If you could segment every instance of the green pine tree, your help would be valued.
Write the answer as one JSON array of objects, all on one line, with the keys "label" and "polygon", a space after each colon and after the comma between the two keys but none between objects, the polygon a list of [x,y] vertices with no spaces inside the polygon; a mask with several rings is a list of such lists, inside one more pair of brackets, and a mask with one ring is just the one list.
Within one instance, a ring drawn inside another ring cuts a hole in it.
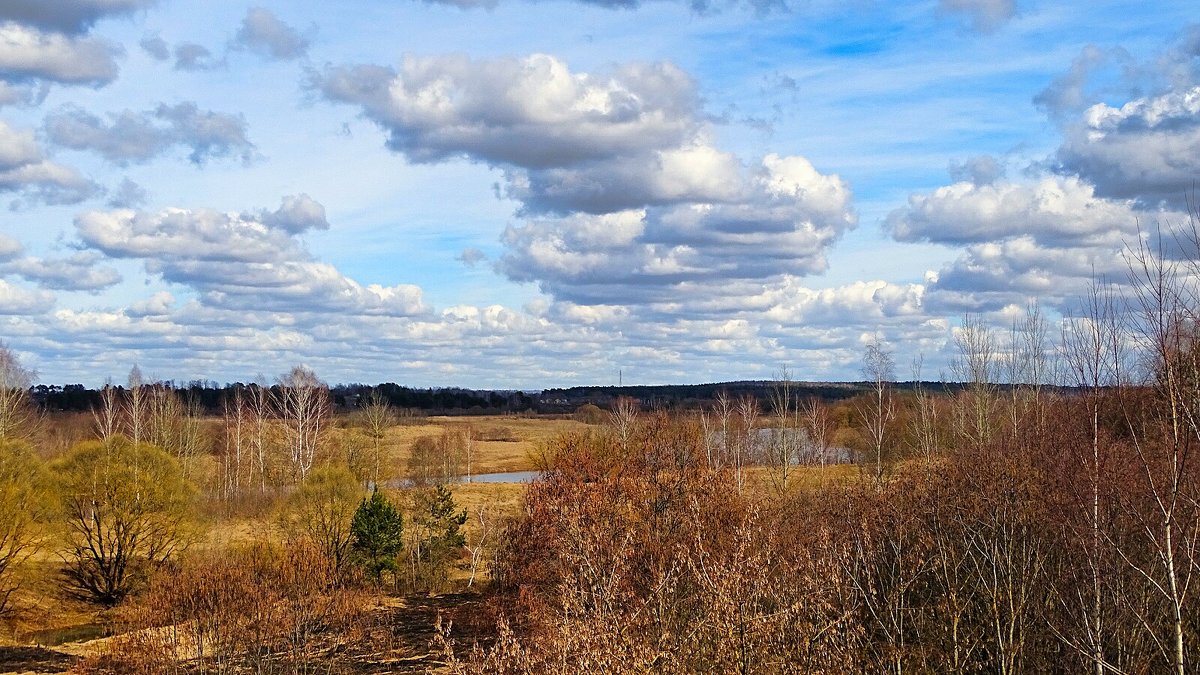
[{"label": "green pine tree", "polygon": [[378,580],[384,571],[395,571],[397,567],[396,556],[403,548],[403,516],[383,494],[376,490],[368,498],[364,498],[355,512],[351,524],[352,546],[355,555],[372,578]]},{"label": "green pine tree", "polygon": [[445,485],[440,484],[419,496],[417,522],[422,536],[418,543],[417,558],[425,582],[432,591],[445,584],[449,567],[459,556],[467,539],[461,529],[467,519],[466,510],[459,510],[451,492]]}]

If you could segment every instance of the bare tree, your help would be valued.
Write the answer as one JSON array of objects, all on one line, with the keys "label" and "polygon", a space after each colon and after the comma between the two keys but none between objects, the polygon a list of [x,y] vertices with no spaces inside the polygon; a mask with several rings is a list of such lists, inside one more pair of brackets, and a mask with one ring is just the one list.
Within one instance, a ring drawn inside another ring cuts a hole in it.
[{"label": "bare tree", "polygon": [[466,547],[470,554],[469,576],[467,586],[472,586],[482,565],[487,548],[492,545],[492,541],[500,529],[500,520],[496,514],[497,508],[496,504],[492,502],[485,502],[473,509],[472,514],[476,526],[473,532],[467,531],[468,537]]},{"label": "bare tree", "polygon": [[139,367],[135,364],[130,370],[127,381],[128,389],[125,406],[127,435],[135,445],[146,441],[146,434],[149,423],[149,400],[145,389],[146,385]]},{"label": "bare tree", "polygon": [[143,386],[148,422],[146,438],[178,459],[186,477],[190,477],[197,457],[206,451],[206,438],[202,431],[200,422],[201,412],[195,400],[191,398],[182,398],[168,383],[160,382]]},{"label": "bare tree", "polygon": [[291,461],[292,479],[297,482],[302,481],[312,467],[321,444],[330,412],[330,402],[328,388],[313,371],[301,366],[297,366],[279,378],[274,401],[275,410],[281,422]]},{"label": "bare tree", "polygon": [[248,407],[242,386],[238,385],[232,391],[222,402],[225,437],[224,450],[222,455],[224,478],[222,485],[223,492],[228,499],[241,493],[243,472],[242,460],[246,450],[248,435],[247,430]]},{"label": "bare tree", "polygon": [[16,355],[4,342],[0,340],[0,440],[18,436],[27,431],[34,418],[34,414],[29,400],[29,389],[35,376],[34,372],[23,367]]},{"label": "bare tree", "polygon": [[997,367],[995,337],[981,317],[966,314],[962,320],[962,324],[954,336],[959,355],[952,365],[955,377],[966,384],[965,400],[958,408],[961,434],[973,442],[977,447],[987,443],[990,438],[997,397]]},{"label": "bare tree", "polygon": [[465,476],[467,482],[471,482],[473,474],[473,464],[475,452],[475,438],[474,427],[468,423],[462,431],[463,454],[463,458],[465,465]]},{"label": "bare tree", "polygon": [[782,492],[787,490],[788,481],[795,465],[799,463],[801,457],[804,431],[800,417],[800,405],[795,394],[795,389],[790,370],[783,365],[776,374],[770,397],[772,409],[772,423],[770,445],[768,449],[768,465],[774,469],[773,476],[776,489]]},{"label": "bare tree", "polygon": [[733,403],[727,392],[723,389],[718,391],[709,410],[701,413],[701,424],[705,439],[705,449],[708,468],[715,471],[721,470],[726,464],[730,455],[730,451],[733,410]]},{"label": "bare tree", "polygon": [[1106,587],[1106,548],[1110,536],[1102,515],[1102,477],[1105,470],[1101,447],[1102,439],[1101,413],[1105,388],[1123,385],[1125,378],[1123,365],[1125,360],[1126,328],[1117,307],[1118,299],[1112,286],[1100,280],[1093,280],[1084,298],[1080,317],[1067,317],[1063,325],[1062,348],[1065,364],[1075,385],[1081,388],[1083,401],[1087,408],[1091,446],[1084,452],[1069,448],[1087,479],[1089,508],[1087,512],[1086,532],[1081,534],[1087,542],[1084,559],[1090,581],[1081,618],[1083,644],[1076,644],[1075,648],[1088,655],[1097,675],[1102,675],[1109,666],[1104,651],[1109,642],[1105,608],[1112,595]]},{"label": "bare tree", "polygon": [[1030,399],[1029,405],[1035,416],[1035,428],[1041,430],[1045,427],[1043,397],[1043,386],[1054,379],[1049,357],[1051,349],[1047,343],[1048,335],[1048,324],[1039,302],[1035,301],[1027,306],[1025,315],[1017,330],[1017,350],[1023,369],[1023,383]]},{"label": "bare tree", "polygon": [[97,437],[106,444],[111,443],[113,438],[119,433],[121,410],[121,397],[118,389],[108,382],[100,390],[100,404],[98,408],[93,408],[92,412],[96,428]]},{"label": "bare tree", "polygon": [[271,414],[272,398],[269,390],[258,384],[253,384],[247,389],[248,399],[247,407],[249,416],[250,449],[258,475],[261,494],[266,494],[268,473],[272,470],[270,466],[273,442]]},{"label": "bare tree", "polygon": [[188,541],[188,525],[193,488],[182,476],[175,460],[161,450],[148,445],[136,445],[125,439],[118,438],[108,444],[93,442],[80,443],[54,467],[63,524],[65,576],[69,593],[110,607],[118,603],[141,583],[152,568],[173,557]]},{"label": "bare tree", "polygon": [[831,461],[832,440],[835,429],[835,425],[829,414],[828,407],[819,399],[815,397],[810,397],[799,407],[808,446],[807,460],[823,467]]},{"label": "bare tree", "polygon": [[371,441],[371,455],[369,459],[370,471],[370,480],[372,484],[378,485],[380,480],[384,449],[383,443],[388,429],[396,424],[396,415],[388,399],[376,388],[368,396],[366,403],[362,408],[363,417],[367,434]]},{"label": "bare tree", "polygon": [[757,400],[749,395],[742,395],[738,399],[736,407],[736,418],[737,426],[733,450],[732,462],[735,474],[735,481],[739,493],[743,491],[745,484],[744,469],[754,461],[759,455],[759,418],[760,412]]},{"label": "bare tree", "polygon": [[877,334],[866,347],[863,358],[862,372],[871,389],[866,400],[859,405],[859,414],[868,440],[870,457],[874,464],[874,477],[877,483],[881,483],[884,475],[884,461],[891,434],[891,425],[896,415],[895,405],[891,394],[891,384],[895,376],[894,361],[890,350]]},{"label": "bare tree", "polygon": [[912,374],[914,382],[914,414],[911,420],[911,434],[916,454],[928,460],[937,456],[941,449],[941,436],[938,426],[939,408],[937,398],[925,388],[922,377],[923,357],[919,355],[912,362]]},{"label": "bare tree", "polygon": [[1131,564],[1166,602],[1171,612],[1170,635],[1157,640],[1167,654],[1173,670],[1180,675],[1190,670],[1184,636],[1190,621],[1189,588],[1196,572],[1200,570],[1200,517],[1196,495],[1188,490],[1196,445],[1200,438],[1200,349],[1197,344],[1199,308],[1195,274],[1199,269],[1200,236],[1193,221],[1188,240],[1180,240],[1190,258],[1184,270],[1174,267],[1163,255],[1160,233],[1157,251],[1144,240],[1129,256],[1141,342],[1151,351],[1154,385],[1163,403],[1162,422],[1149,427],[1153,432],[1133,436],[1139,471],[1150,496],[1152,516],[1145,523],[1145,545],[1153,552],[1149,562],[1142,563],[1132,552],[1121,551],[1122,558]]},{"label": "bare tree", "polygon": [[617,434],[622,448],[626,448],[635,428],[639,410],[639,406],[637,400],[631,397],[619,396],[614,402],[610,415],[610,424]]}]

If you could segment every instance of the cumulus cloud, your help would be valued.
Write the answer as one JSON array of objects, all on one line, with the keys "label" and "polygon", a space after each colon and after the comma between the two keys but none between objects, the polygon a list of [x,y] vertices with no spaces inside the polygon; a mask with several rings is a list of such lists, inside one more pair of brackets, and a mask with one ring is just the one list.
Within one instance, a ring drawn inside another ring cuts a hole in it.
[{"label": "cumulus cloud", "polygon": [[248,10],[233,41],[235,47],[256,52],[275,60],[293,60],[305,57],[312,40],[275,16],[270,10],[260,7],[256,7]]},{"label": "cumulus cloud", "polygon": [[0,315],[29,315],[42,314],[51,308],[55,301],[54,295],[47,291],[23,288],[0,279]]},{"label": "cumulus cloud", "polygon": [[578,211],[600,214],[648,205],[663,205],[688,201],[735,202],[742,198],[747,188],[740,162],[734,155],[701,143],[688,146],[661,150],[635,151],[629,155],[605,161],[587,162],[571,166],[535,169],[511,168],[505,170],[506,185],[504,189],[506,196],[522,202],[522,212],[528,214],[563,213]]},{"label": "cumulus cloud", "polygon": [[83,176],[77,170],[46,160],[31,131],[16,130],[0,119],[0,192],[16,193],[22,200],[13,204],[20,207],[22,201],[27,203],[72,204],[80,202],[96,194],[101,188]]},{"label": "cumulus cloud", "polygon": [[293,234],[298,234],[310,229],[329,229],[324,206],[303,193],[298,195],[283,196],[280,208],[272,212],[263,211],[261,215],[261,221],[269,227],[283,230]]},{"label": "cumulus cloud", "polygon": [[173,52],[175,59],[174,69],[185,71],[200,71],[217,69],[223,65],[222,61],[217,59],[207,47],[196,43],[184,42],[176,45]]},{"label": "cumulus cloud", "polygon": [[96,265],[100,260],[100,256],[95,252],[79,252],[66,258],[46,259],[35,257],[24,257],[0,264],[0,274],[10,274],[17,275],[46,289],[76,291],[97,291],[113,286],[123,279],[116,269]]},{"label": "cumulus cloud", "polygon": [[1128,246],[1137,246],[1143,236],[1139,227],[1160,220],[1170,221],[1180,217],[1181,213],[1141,210],[1134,200],[1107,199],[1097,195],[1093,187],[1077,177],[1046,176],[1023,183],[1001,181],[984,185],[962,182],[940,188],[930,193],[910,195],[908,205],[889,214],[884,224],[898,241],[922,241],[963,247],[959,257],[933,275],[927,284],[926,305],[930,312],[993,311],[1012,304],[1023,305],[1029,298],[1040,298],[1049,305],[1060,307],[1086,289],[1094,275],[1123,276],[1126,268],[1122,254]]},{"label": "cumulus cloud", "polygon": [[487,256],[481,249],[470,247],[463,250],[456,258],[458,260],[468,267],[474,267],[478,264],[487,260]]},{"label": "cumulus cloud", "polygon": [[304,313],[320,311],[406,317],[425,312],[419,287],[406,285],[387,287],[376,285],[363,286],[339,273],[333,266],[314,259],[293,234],[316,225],[316,213],[324,223],[323,208],[304,195],[284,199],[284,205],[277,211],[260,215],[223,213],[209,209],[166,209],[150,213],[124,209],[86,212],[75,219],[76,229],[85,244],[112,257],[143,259],[147,270],[169,282],[197,289],[205,304],[226,309],[252,309]]},{"label": "cumulus cloud", "polygon": [[960,182],[969,182],[977,186],[991,185],[1005,176],[1006,171],[1004,165],[995,157],[988,155],[982,155],[969,158],[962,162],[952,162],[949,168],[950,178]]},{"label": "cumulus cloud", "polygon": [[166,291],[160,291],[155,293],[149,298],[134,303],[125,309],[124,313],[128,316],[137,318],[148,317],[161,317],[169,315],[175,302],[174,296]]},{"label": "cumulus cloud", "polygon": [[139,46],[149,55],[156,60],[161,61],[169,60],[171,56],[171,51],[169,46],[165,40],[159,36],[155,35],[145,37],[139,41]]},{"label": "cumulus cloud", "polygon": [[788,328],[804,326],[826,329],[844,328],[849,336],[884,327],[898,328],[911,320],[922,316],[925,287],[920,284],[896,284],[880,280],[863,280],[842,286],[820,289],[807,288],[799,279],[792,277],[763,291],[764,308],[762,318]]},{"label": "cumulus cloud", "polygon": [[119,70],[115,59],[121,52],[121,47],[100,39],[83,36],[79,37],[41,31],[30,26],[9,21],[0,23],[0,77],[11,82],[20,82],[37,79],[69,84],[102,85],[114,80]]},{"label": "cumulus cloud", "polygon": [[196,164],[203,164],[207,159],[236,156],[247,162],[251,159],[254,147],[247,137],[246,121],[242,115],[200,110],[194,102],[183,102],[175,105],[162,104],[152,111],[109,113],[107,121],[76,106],[67,105],[48,115],[44,124],[45,133],[51,142],[63,147],[96,152],[110,161],[120,164],[148,161],[179,145],[190,149],[189,159]]},{"label": "cumulus cloud", "polygon": [[22,244],[14,238],[0,233],[0,262],[7,261],[19,256],[24,250]]},{"label": "cumulus cloud", "polygon": [[1119,245],[1122,239],[1135,231],[1141,215],[1130,202],[1109,200],[1098,197],[1092,186],[1074,177],[1044,177],[1034,182],[1022,183],[1007,182],[985,183],[961,182],[939,188],[931,193],[911,195],[906,207],[894,211],[885,219],[885,226],[898,241],[920,241],[959,245],[1025,237],[1046,246],[1071,247],[1101,244]]},{"label": "cumulus cloud", "polygon": [[158,0],[6,0],[0,6],[0,20],[10,20],[38,27],[42,29],[71,34],[83,33],[102,18],[127,15],[155,4]]},{"label": "cumulus cloud", "polygon": [[656,149],[677,148],[694,138],[697,128],[698,97],[692,79],[672,64],[627,65],[606,76],[571,72],[565,63],[550,55],[536,54],[524,57],[475,62],[464,56],[406,57],[399,70],[371,65],[329,67],[312,76],[312,85],[330,100],[355,104],[389,134],[388,146],[418,163],[464,157],[493,164],[535,168],[562,167]]},{"label": "cumulus cloud", "polygon": [[724,294],[734,280],[763,280],[785,274],[804,275],[824,270],[826,249],[855,223],[848,186],[839,177],[821,175],[804,158],[767,156],[760,171],[747,180],[739,200],[723,203],[690,203],[596,215],[580,214],[558,219],[535,219],[507,229],[503,238],[507,251],[498,264],[501,271],[516,281],[537,281],[545,292],[576,302],[597,303],[664,301],[699,284],[718,286],[704,291]]},{"label": "cumulus cloud", "polygon": [[965,16],[974,30],[985,33],[994,31],[1017,15],[1017,9],[1015,0],[939,0],[939,11],[950,14],[959,14]]},{"label": "cumulus cloud", "polygon": [[1118,108],[1101,103],[1089,107],[1079,122],[1068,127],[1065,139],[1056,156],[1059,171],[1075,174],[1095,185],[1097,194],[1110,198],[1135,199],[1147,206],[1165,204],[1180,206],[1193,188],[1200,173],[1200,86],[1193,86],[1186,89],[1132,100]]},{"label": "cumulus cloud", "polygon": [[1105,50],[1089,44],[1073,62],[1068,72],[1055,78],[1049,85],[1035,96],[1033,101],[1038,107],[1055,116],[1060,117],[1067,114],[1080,112],[1094,101],[1088,87],[1095,72],[1115,56],[1128,57],[1122,50]]},{"label": "cumulus cloud", "polygon": [[14,84],[0,80],[0,108],[8,105],[31,106],[40,105],[48,93],[48,88],[45,83],[36,83]]},{"label": "cumulus cloud", "polygon": [[1084,293],[1094,278],[1124,279],[1127,272],[1122,245],[1069,248],[1042,247],[1032,237],[1020,237],[1003,241],[971,245],[952,263],[937,273],[928,285],[925,304],[930,312],[991,312],[1010,306],[1021,306],[1033,298],[1060,310],[1068,306]]},{"label": "cumulus cloud", "polygon": [[520,222],[507,228],[497,269],[514,281],[535,283],[558,300],[580,305],[669,304],[675,296],[729,298],[752,283],[824,271],[826,250],[856,223],[849,186],[837,175],[824,175],[803,157],[768,155],[749,168],[733,154],[716,149],[693,80],[673,64],[627,64],[602,74],[574,72],[554,56],[538,54],[476,62],[460,55],[405,59],[398,70],[377,66],[328,67],[312,77],[312,85],[330,100],[353,103],[388,133],[388,146],[417,163],[464,157],[503,169],[503,194],[519,202]]},{"label": "cumulus cloud", "polygon": [[117,208],[136,208],[145,204],[148,199],[147,191],[143,187],[126,177],[125,177],[117,187],[111,194],[107,203],[110,207]]}]

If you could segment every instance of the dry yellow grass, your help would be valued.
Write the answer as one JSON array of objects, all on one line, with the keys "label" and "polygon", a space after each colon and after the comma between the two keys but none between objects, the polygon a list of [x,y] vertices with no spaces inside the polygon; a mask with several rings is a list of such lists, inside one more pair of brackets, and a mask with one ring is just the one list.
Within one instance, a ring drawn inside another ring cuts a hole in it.
[{"label": "dry yellow grass", "polygon": [[439,436],[446,431],[464,431],[469,427],[477,439],[506,435],[514,440],[474,440],[472,472],[476,474],[533,470],[538,448],[566,433],[588,430],[589,426],[573,420],[495,416],[482,417],[428,417],[419,424],[398,425],[389,429],[385,440],[387,455],[385,464],[392,477],[403,477],[413,441],[423,436]]}]

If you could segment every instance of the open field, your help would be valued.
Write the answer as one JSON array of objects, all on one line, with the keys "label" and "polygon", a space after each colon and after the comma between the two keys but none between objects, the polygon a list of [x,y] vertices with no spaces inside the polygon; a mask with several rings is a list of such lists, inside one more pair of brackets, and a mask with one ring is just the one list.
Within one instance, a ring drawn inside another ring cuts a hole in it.
[{"label": "open field", "polygon": [[539,449],[563,434],[587,430],[589,426],[570,419],[528,417],[491,416],[486,417],[436,417],[424,418],[418,423],[408,423],[391,427],[386,438],[387,456],[386,465],[392,468],[393,476],[403,476],[412,443],[422,436],[438,436],[447,431],[471,431],[475,439],[473,473],[495,473],[534,470]]},{"label": "open field", "polygon": [[[0,622],[0,672],[63,672],[77,656],[95,651],[108,641],[103,637],[110,616],[96,607],[64,596],[60,589],[59,576],[61,560],[49,536],[46,545],[33,555],[22,571],[21,587],[13,596],[15,609]],[[540,449],[560,435],[588,428],[573,420],[505,417],[435,417],[389,427],[384,443],[383,475],[390,480],[404,477],[412,443],[422,436],[439,436],[446,431],[471,431],[474,438],[472,472],[478,474],[534,470]],[[232,508],[208,498],[199,502],[200,535],[189,548],[189,553],[226,550],[264,542],[280,543],[287,537],[278,517],[287,495],[279,492]],[[458,483],[450,486],[457,504],[469,514],[464,527],[469,546],[478,540],[484,523],[494,529],[503,518],[516,512],[526,485],[519,483]],[[412,638],[411,658],[430,637],[437,611],[445,611],[451,603],[443,600],[413,612],[401,610],[408,601],[398,599],[378,612],[405,626],[400,632]],[[198,457],[192,466],[198,483],[210,482],[217,465],[213,457]],[[404,510],[412,505],[405,490],[389,488],[383,491]],[[464,584],[470,572],[466,569],[454,569],[451,575],[452,582]],[[459,604],[474,602],[467,596],[454,596]],[[423,664],[425,653],[415,655]],[[412,672],[423,672],[423,665]]]}]

